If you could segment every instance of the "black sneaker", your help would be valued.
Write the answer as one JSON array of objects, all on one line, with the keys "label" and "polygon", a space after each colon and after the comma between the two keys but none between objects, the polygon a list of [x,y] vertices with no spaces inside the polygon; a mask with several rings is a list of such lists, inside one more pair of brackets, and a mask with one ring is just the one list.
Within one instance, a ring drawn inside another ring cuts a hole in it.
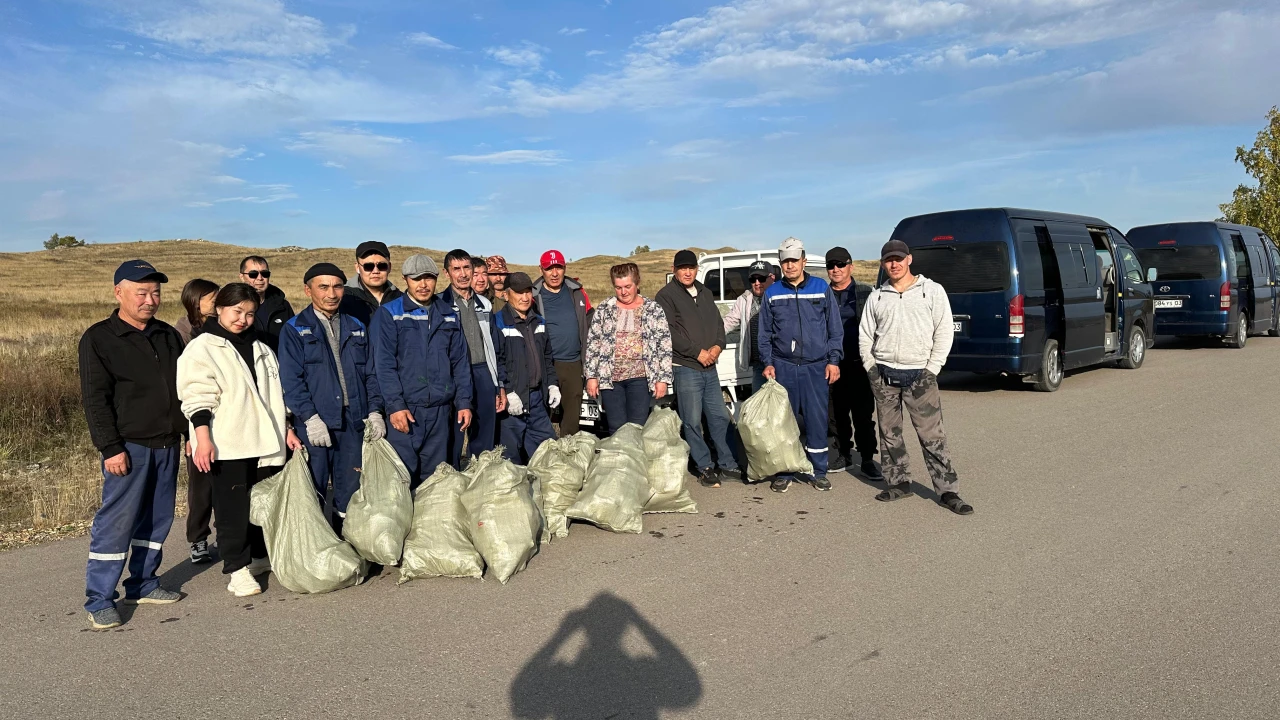
[{"label": "black sneaker", "polygon": [[211,562],[212,558],[209,550],[207,541],[201,540],[190,544],[190,560],[192,564],[201,564]]},{"label": "black sneaker", "polygon": [[773,491],[779,493],[785,493],[788,489],[792,481],[792,478],[788,476],[776,476],[771,483],[770,488]]},{"label": "black sneaker", "polygon": [[829,461],[829,471],[834,472],[844,470],[852,464],[849,456],[839,453],[831,454]]},{"label": "black sneaker", "polygon": [[701,470],[697,473],[696,477],[700,485],[709,488],[719,488],[721,485],[719,477],[714,467]]},{"label": "black sneaker", "polygon": [[814,475],[809,481],[809,483],[814,489],[822,491],[829,491],[831,488],[831,483],[825,475]]},{"label": "black sneaker", "polygon": [[867,479],[873,481],[884,481],[884,476],[878,463],[871,456],[865,456],[860,467],[861,474]]},{"label": "black sneaker", "polygon": [[732,468],[728,469],[720,468],[717,472],[717,477],[723,482],[746,482],[746,477],[745,472],[738,468]]}]

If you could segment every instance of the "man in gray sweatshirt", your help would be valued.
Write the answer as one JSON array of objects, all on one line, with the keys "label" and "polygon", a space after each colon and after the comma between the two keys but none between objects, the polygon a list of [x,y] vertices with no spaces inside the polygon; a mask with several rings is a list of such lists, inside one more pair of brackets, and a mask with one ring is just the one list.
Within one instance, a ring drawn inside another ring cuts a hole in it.
[{"label": "man in gray sweatshirt", "polygon": [[944,288],[925,277],[912,274],[910,249],[900,240],[891,240],[882,247],[881,263],[888,280],[869,295],[859,327],[859,352],[870,379],[877,406],[882,469],[888,486],[875,499],[887,502],[911,495],[907,451],[903,431],[903,407],[907,410],[918,434],[931,478],[941,505],[960,515],[971,515],[974,509],[957,494],[958,481],[950,460],[943,425],[937,377],[950,351],[954,335],[951,308]]}]

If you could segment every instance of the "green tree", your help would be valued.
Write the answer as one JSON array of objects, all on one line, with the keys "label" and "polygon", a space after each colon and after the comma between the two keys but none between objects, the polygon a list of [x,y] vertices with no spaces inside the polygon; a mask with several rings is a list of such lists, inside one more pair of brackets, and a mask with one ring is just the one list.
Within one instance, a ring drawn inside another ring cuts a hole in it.
[{"label": "green tree", "polygon": [[631,255],[634,256],[642,253],[646,253],[650,252],[650,247],[647,245],[639,245],[632,251]]},{"label": "green tree", "polygon": [[1234,190],[1232,201],[1220,205],[1223,221],[1253,226],[1264,230],[1271,238],[1280,240],[1280,110],[1274,105],[1267,114],[1267,124],[1257,135],[1252,147],[1239,146],[1236,151],[1236,162],[1242,164],[1246,172],[1258,181],[1257,187],[1241,184]]},{"label": "green tree", "polygon": [[55,232],[49,239],[44,242],[44,248],[49,250],[72,247],[81,247],[86,245],[85,241],[77,239],[75,236],[60,236]]}]

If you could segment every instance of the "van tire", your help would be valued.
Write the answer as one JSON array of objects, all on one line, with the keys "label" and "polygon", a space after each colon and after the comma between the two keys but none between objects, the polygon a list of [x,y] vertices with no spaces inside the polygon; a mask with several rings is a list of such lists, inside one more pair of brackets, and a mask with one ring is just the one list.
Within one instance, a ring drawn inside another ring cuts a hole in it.
[{"label": "van tire", "polygon": [[1119,362],[1120,367],[1126,369],[1136,369],[1142,366],[1145,359],[1147,347],[1146,337],[1141,327],[1134,326],[1130,331],[1128,343],[1124,356]]},{"label": "van tire", "polygon": [[1227,341],[1228,346],[1232,348],[1239,349],[1244,348],[1247,342],[1250,321],[1248,314],[1243,312],[1240,314],[1236,332]]},{"label": "van tire", "polygon": [[1034,389],[1041,392],[1053,392],[1059,389],[1063,378],[1063,361],[1057,340],[1051,339],[1046,341],[1042,356],[1042,366],[1040,370],[1035,376]]},{"label": "van tire", "polygon": [[1273,322],[1271,327],[1268,331],[1268,336],[1273,337],[1280,337],[1280,313],[1275,313],[1273,316]]}]

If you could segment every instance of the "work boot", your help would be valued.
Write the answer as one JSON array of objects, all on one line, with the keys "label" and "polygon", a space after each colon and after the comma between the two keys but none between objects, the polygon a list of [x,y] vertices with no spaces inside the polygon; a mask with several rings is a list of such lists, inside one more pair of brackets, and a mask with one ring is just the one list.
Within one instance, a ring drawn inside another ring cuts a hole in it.
[{"label": "work boot", "polygon": [[822,491],[829,491],[831,488],[831,483],[825,475],[814,475],[809,482],[814,489]]},{"label": "work boot", "polygon": [[137,598],[126,597],[123,602],[134,604],[170,604],[178,602],[182,597],[180,593],[162,588],[163,587],[157,587],[148,594]]},{"label": "work boot", "polygon": [[260,558],[253,558],[247,568],[252,576],[256,577],[271,571],[271,564],[270,559],[266,557]]},{"label": "work boot", "polygon": [[190,560],[192,564],[202,564],[211,562],[212,558],[206,540],[201,540],[190,544]]},{"label": "work boot", "polygon": [[117,609],[113,606],[89,613],[89,617],[92,629],[97,630],[105,630],[117,627],[121,625],[123,621]]},{"label": "work boot", "polygon": [[262,592],[261,586],[250,571],[248,567],[244,567],[231,574],[229,583],[227,589],[236,597],[246,597],[256,595]]},{"label": "work boot", "polygon": [[771,483],[770,488],[773,491],[779,493],[785,493],[788,489],[792,481],[791,476],[780,475],[775,477]]},{"label": "work boot", "polygon": [[884,476],[879,465],[875,460],[873,455],[863,455],[860,471],[865,478],[872,481],[884,481]]}]

